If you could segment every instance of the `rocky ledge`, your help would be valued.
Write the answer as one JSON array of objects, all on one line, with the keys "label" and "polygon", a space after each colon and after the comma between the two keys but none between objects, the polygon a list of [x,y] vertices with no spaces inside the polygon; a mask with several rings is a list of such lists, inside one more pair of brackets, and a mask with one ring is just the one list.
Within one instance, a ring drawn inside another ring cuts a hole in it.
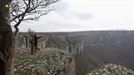
[{"label": "rocky ledge", "polygon": [[120,65],[112,64],[106,64],[101,67],[92,71],[93,72],[86,74],[89,75],[134,75],[134,71],[132,71],[132,70]]}]

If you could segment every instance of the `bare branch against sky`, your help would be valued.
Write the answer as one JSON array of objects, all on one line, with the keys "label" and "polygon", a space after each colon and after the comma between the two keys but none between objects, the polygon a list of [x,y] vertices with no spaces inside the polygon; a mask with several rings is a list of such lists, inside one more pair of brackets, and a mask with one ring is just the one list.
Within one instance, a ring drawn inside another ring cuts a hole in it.
[{"label": "bare branch against sky", "polygon": [[58,31],[77,31],[94,30],[134,30],[134,0],[61,0],[61,1],[57,3],[50,6],[50,8],[54,9],[54,11],[53,11],[47,15],[40,18],[39,21],[35,22],[23,22],[20,28],[21,31],[27,31],[29,27],[30,28],[35,31],[41,32]]}]

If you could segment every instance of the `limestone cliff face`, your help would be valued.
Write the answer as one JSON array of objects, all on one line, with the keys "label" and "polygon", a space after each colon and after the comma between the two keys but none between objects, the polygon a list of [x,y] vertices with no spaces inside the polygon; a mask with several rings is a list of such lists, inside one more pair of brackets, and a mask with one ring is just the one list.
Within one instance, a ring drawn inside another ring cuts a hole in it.
[{"label": "limestone cliff face", "polygon": [[58,48],[62,50],[64,50],[74,55],[76,67],[76,75],[84,75],[89,72],[103,64],[109,63],[118,64],[125,66],[133,70],[134,70],[134,50],[134,31],[90,31],[88,32],[77,32],[59,33],[42,33],[43,37],[47,36],[48,38],[47,42],[46,43],[46,47],[53,47]]},{"label": "limestone cliff face", "polygon": [[[29,36],[32,34],[26,33],[19,33],[21,34],[17,35],[16,39],[15,43],[16,42],[15,44],[16,48],[25,48],[29,49],[31,45],[29,41],[30,41],[31,37]],[[38,41],[38,47],[42,49],[44,49],[46,47],[46,43],[48,39],[48,37],[43,34],[44,35],[40,34],[37,33],[38,36],[42,36]]]}]

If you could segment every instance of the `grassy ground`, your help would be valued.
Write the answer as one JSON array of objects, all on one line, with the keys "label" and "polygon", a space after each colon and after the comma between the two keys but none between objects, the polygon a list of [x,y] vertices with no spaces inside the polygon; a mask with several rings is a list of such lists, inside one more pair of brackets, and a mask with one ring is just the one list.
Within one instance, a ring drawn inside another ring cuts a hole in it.
[{"label": "grassy ground", "polygon": [[14,66],[15,70],[14,68],[15,75],[64,75],[68,74],[66,73],[68,70],[68,66],[69,64],[72,60],[71,54],[70,56],[68,53],[58,49],[52,48],[48,48],[50,49],[44,49],[39,51],[33,55],[31,55],[29,50],[23,49],[17,49],[16,52],[14,62],[15,65]]}]

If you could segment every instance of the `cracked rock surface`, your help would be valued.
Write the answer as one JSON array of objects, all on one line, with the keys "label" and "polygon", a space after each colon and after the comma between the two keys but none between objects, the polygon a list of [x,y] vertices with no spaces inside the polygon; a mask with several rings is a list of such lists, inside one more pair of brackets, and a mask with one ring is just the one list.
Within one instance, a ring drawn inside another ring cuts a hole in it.
[{"label": "cracked rock surface", "polygon": [[130,70],[132,69],[127,69],[127,68],[120,65],[112,64],[106,64],[104,65],[98,69],[93,70],[92,72],[87,74],[88,75],[134,75],[134,71]]}]

